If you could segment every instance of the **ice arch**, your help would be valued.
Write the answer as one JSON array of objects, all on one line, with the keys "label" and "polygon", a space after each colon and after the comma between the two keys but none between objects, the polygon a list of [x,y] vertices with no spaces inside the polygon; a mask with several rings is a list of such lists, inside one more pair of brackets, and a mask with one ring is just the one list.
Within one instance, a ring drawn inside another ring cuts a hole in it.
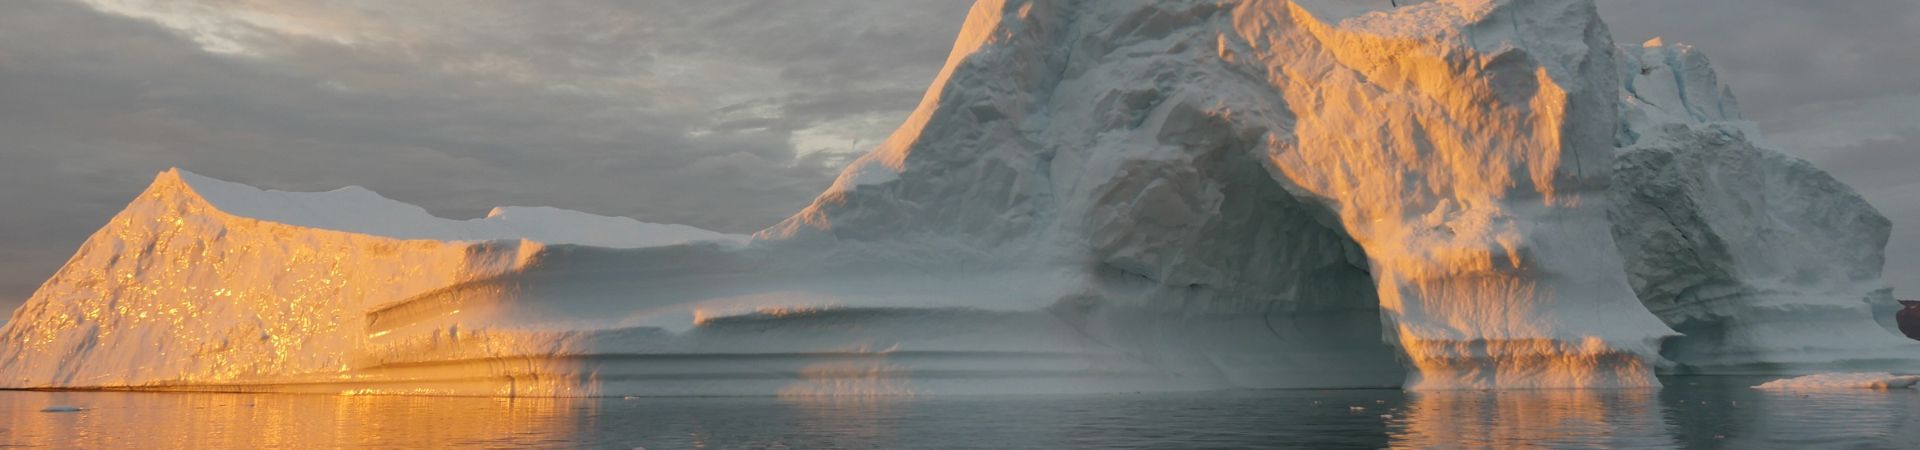
[{"label": "ice arch", "polygon": [[[1084,261],[1096,270],[1085,295],[1062,302],[1202,311],[1235,303],[1198,301],[1180,289],[1244,288],[1252,297],[1279,296],[1301,285],[1261,284],[1313,271],[1260,271],[1236,262],[1229,249],[1268,245],[1257,225],[1269,216],[1232,210],[1262,196],[1295,200],[1270,206],[1273,217],[1308,217],[1355,245],[1384,315],[1386,339],[1412,368],[1404,384],[1413,388],[1650,386],[1659,341],[1673,333],[1639,303],[1627,281],[1605,218],[1619,85],[1609,37],[1589,1],[1434,1],[1393,8],[1349,2],[1254,0],[1237,2],[1060,2],[984,1],[977,4],[947,66],[914,114],[887,142],[849,167],[832,189],[799,215],[759,235],[766,242],[908,242],[966,250],[989,259]],[[1262,265],[1316,267],[1321,248],[1278,246]],[[1267,185],[1248,184],[1265,171]],[[1327,289],[1347,292],[1342,280]]]}]

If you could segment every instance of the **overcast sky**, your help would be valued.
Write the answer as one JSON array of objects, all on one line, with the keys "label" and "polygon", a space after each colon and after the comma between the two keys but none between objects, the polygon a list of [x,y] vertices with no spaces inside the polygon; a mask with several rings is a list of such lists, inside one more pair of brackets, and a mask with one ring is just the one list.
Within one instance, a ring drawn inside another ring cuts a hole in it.
[{"label": "overcast sky", "polygon": [[[0,4],[0,308],[14,308],[159,172],[171,166],[267,188],[313,191],[357,184],[451,217],[475,217],[496,205],[546,205],[733,232],[752,232],[796,210],[827,184],[847,153],[873,145],[903,119],[942,62],[969,0],[839,0],[475,1],[15,0]],[[1898,224],[1887,277],[1905,297],[1920,297],[1920,40],[1920,3],[1912,0],[1598,0],[1619,41],[1638,42],[1657,35],[1705,49],[1772,141],[1851,182]]]}]

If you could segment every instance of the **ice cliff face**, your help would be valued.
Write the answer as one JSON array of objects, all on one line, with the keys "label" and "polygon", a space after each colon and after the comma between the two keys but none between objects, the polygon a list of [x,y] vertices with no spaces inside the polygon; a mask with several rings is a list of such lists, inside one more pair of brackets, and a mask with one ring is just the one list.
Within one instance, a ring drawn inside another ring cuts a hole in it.
[{"label": "ice cliff face", "polygon": [[1640,47],[1624,47],[1621,56],[1623,123],[1618,137],[1621,150],[1611,194],[1613,231],[1636,291],[1648,308],[1683,335],[1666,344],[1663,355],[1688,369],[1706,371],[1803,371],[1836,364],[1876,360],[1910,360],[1916,355],[1913,343],[1889,332],[1876,321],[1875,308],[1889,312],[1897,306],[1881,276],[1891,223],[1850,188],[1808,163],[1759,146],[1752,124],[1741,121],[1730,90],[1720,84],[1705,56],[1689,47],[1655,41]]},{"label": "ice cliff face", "polygon": [[975,5],[948,61],[921,104],[889,140],[855,162],[809,207],[742,244],[746,237],[540,208],[503,208],[483,219],[453,222],[358,189],[312,194],[266,192],[183,173],[164,173],[0,329],[0,385],[506,395],[769,394],[806,396],[1272,387],[1510,388],[1648,386],[1661,365],[1710,372],[1758,365],[1872,362],[1912,351],[1872,322],[1871,309],[1888,297],[1878,275],[1888,223],[1849,190],[1809,165],[1760,148],[1703,56],[1679,46],[1614,47],[1590,0],[1451,0],[1387,2],[1326,0],[1048,1],[982,0]]},{"label": "ice cliff face", "polygon": [[[453,221],[432,217],[418,207],[390,200],[360,188],[309,194],[263,191],[175,170],[160,174],[151,186],[101,230],[0,329],[0,379],[10,386],[123,386],[162,381],[182,383],[232,381],[337,371],[353,365],[367,334],[359,315],[371,306],[521,269],[548,244],[584,243],[609,247],[642,247],[698,242],[737,243],[745,238],[674,225],[659,225],[544,208],[501,208],[485,219]],[[567,230],[574,238],[561,238],[556,230]]]},{"label": "ice cliff face", "polygon": [[950,64],[918,110],[892,139],[856,163],[812,206],[762,238],[872,243],[931,240],[1079,267],[1091,274],[1086,297],[1066,313],[1079,316],[1125,315],[1133,309],[1335,311],[1382,315],[1388,342],[1413,366],[1408,386],[1422,388],[1652,385],[1650,363],[1668,329],[1636,301],[1605,223],[1619,87],[1612,46],[1589,1],[1429,2],[1395,8],[1334,1],[1156,2],[979,2]]},{"label": "ice cliff face", "polygon": [[[812,264],[811,260],[789,261],[744,246],[747,237],[545,208],[498,208],[483,219],[447,220],[356,187],[318,194],[264,191],[179,171],[167,171],[101,230],[0,329],[0,387],[74,387],[346,393],[531,396],[658,395],[891,395],[927,392],[1055,392],[1166,388],[1184,381],[1087,341],[1035,306],[1006,306],[1004,299],[1029,294],[1045,296],[1054,275],[947,269],[940,272]],[[1009,385],[1016,373],[1033,382]]]}]

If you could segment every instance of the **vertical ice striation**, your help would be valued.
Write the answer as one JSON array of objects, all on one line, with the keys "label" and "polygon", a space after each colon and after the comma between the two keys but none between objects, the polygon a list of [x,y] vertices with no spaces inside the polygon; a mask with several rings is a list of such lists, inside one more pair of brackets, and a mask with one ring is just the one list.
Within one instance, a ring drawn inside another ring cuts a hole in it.
[{"label": "vertical ice striation", "polygon": [[1386,315],[1414,368],[1409,388],[1566,387],[1654,385],[1648,360],[1668,330],[1638,305],[1620,268],[1604,219],[1616,85],[1610,39],[1589,1],[1531,1],[1527,2],[1435,2],[1352,18],[1332,26],[1290,17],[1312,12],[1301,8],[1242,21],[1241,30],[1274,30],[1298,22],[1301,34],[1248,38],[1266,57],[1268,81],[1283,93],[1294,117],[1291,132],[1272,135],[1272,158],[1279,172],[1301,188],[1333,203],[1346,227],[1367,251]]},{"label": "vertical ice striation", "polygon": [[[856,243],[960,240],[964,245],[1081,264],[1095,274],[1086,295],[1062,303],[1077,313],[1106,309],[1342,311],[1383,316],[1389,343],[1415,367],[1405,384],[1414,388],[1629,386],[1653,384],[1650,361],[1669,330],[1635,300],[1605,219],[1618,87],[1612,44],[1590,1],[1433,1],[1392,8],[1359,1],[980,2],[937,85],[895,137],[847,170],[833,188],[802,213],[761,235],[766,239],[827,238]],[[1366,288],[1323,283],[1319,280],[1348,280]]]}]

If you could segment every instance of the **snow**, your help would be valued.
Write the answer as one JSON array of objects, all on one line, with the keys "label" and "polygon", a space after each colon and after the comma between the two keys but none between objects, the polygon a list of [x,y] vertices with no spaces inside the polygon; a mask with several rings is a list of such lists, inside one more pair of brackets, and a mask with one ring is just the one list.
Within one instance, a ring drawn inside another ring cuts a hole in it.
[{"label": "snow", "polygon": [[667,252],[738,247],[742,237],[547,208],[500,208],[485,219],[458,221],[432,217],[422,210],[355,187],[317,194],[265,191],[170,169],[84,244],[75,257],[26,302],[0,332],[0,378],[12,386],[125,386],[202,383],[337,371],[367,357],[366,314],[383,306],[466,283],[522,272],[548,255],[581,245]]},{"label": "snow", "polygon": [[639,248],[707,241],[744,243],[746,236],[724,234],[681,225],[666,225],[640,222],[629,218],[599,216],[571,210],[543,207],[496,207],[483,218],[464,220],[445,219],[433,216],[420,207],[386,198],[375,192],[356,186],[325,192],[311,193],[262,190],[241,184],[214,179],[182,170],[174,169],[162,174],[162,178],[176,178],[215,209],[230,215],[300,227],[340,231],[399,239],[457,241],[527,240],[549,244],[569,244],[616,248]]},{"label": "snow", "polygon": [[357,187],[322,193],[279,193],[169,170],[89,241],[0,331],[0,386],[242,389],[299,392],[526,396],[773,395],[795,397],[1256,388],[1522,389],[1655,386],[1656,367],[1715,373],[1778,365],[1908,361],[1913,344],[1883,337],[1870,312],[1887,293],[1879,277],[1886,222],[1846,187],[1809,165],[1768,150],[1700,51],[1663,41],[1616,49],[1590,0],[1439,0],[1390,5],[1332,0],[1211,2],[982,0],[976,3],[946,63],[920,104],[888,140],[855,161],[811,205],[751,238],[548,208],[498,208],[483,219],[449,220]]},{"label": "snow", "polygon": [[1881,372],[1877,373],[1826,373],[1774,380],[1753,387],[1757,389],[1770,390],[1793,390],[1875,389],[1879,390],[1913,388],[1916,383],[1920,383],[1920,376],[1910,375],[1895,375],[1888,373]]}]

